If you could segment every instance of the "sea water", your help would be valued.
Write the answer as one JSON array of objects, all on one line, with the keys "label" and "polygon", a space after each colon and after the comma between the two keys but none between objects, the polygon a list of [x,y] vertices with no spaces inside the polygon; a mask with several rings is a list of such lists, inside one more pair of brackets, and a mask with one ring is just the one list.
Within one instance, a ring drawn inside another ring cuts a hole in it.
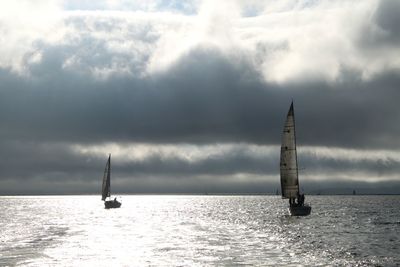
[{"label": "sea water", "polygon": [[106,210],[99,196],[62,196],[0,197],[0,266],[188,266],[343,266],[400,266],[400,196],[307,196],[305,200],[313,206],[311,215],[304,217],[293,217],[288,215],[288,202],[277,196],[167,196],[145,195],[122,195],[122,208]]}]

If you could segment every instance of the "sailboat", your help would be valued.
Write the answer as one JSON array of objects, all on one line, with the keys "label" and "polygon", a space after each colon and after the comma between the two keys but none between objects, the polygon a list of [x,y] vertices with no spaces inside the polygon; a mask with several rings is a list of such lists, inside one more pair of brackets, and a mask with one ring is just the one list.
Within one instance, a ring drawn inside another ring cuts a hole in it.
[{"label": "sailboat", "polygon": [[310,214],[312,207],[304,203],[304,194],[300,194],[298,172],[297,155],[296,142],[295,121],[293,103],[292,101],[284,126],[282,137],[280,160],[280,170],[281,190],[282,198],[289,199],[289,209],[292,216],[305,216]]},{"label": "sailboat", "polygon": [[110,182],[111,174],[110,176],[111,170],[111,154],[109,154],[109,155],[104,172],[102,187],[102,200],[104,201],[105,207],[106,209],[113,208],[118,208],[121,206],[121,202],[119,202],[115,197],[112,201],[111,199]]}]

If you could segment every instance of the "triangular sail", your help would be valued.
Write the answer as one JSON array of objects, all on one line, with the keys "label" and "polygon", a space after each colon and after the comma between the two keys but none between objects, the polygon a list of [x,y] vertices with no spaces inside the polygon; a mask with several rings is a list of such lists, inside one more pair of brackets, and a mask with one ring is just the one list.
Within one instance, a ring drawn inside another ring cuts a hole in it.
[{"label": "triangular sail", "polygon": [[110,154],[107,162],[106,165],[104,172],[102,187],[102,200],[104,200],[108,197],[110,196],[110,178],[111,160],[111,156]]},{"label": "triangular sail", "polygon": [[283,199],[284,198],[294,198],[298,196],[299,190],[298,174],[297,155],[296,147],[295,124],[293,103],[292,101],[287,117],[284,127],[283,131],[281,148],[280,163],[281,189]]}]

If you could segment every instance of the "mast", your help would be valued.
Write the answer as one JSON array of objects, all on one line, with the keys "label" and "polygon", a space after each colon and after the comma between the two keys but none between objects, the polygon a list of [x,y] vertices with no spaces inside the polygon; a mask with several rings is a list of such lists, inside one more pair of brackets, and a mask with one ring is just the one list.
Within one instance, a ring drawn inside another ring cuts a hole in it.
[{"label": "mast", "polygon": [[292,102],[286,118],[282,135],[281,155],[280,160],[281,191],[283,198],[296,198],[299,192],[298,174],[297,155],[296,143],[295,126],[294,115],[293,100]]},{"label": "mast", "polygon": [[110,197],[111,193],[111,181],[110,183],[111,177],[110,178],[111,174],[111,154],[109,154],[109,156],[108,165],[109,165],[107,177],[108,187],[108,195],[106,196]]},{"label": "mast", "polygon": [[296,134],[295,119],[294,109],[293,100],[292,101],[291,105],[293,120],[293,125],[294,137],[294,141],[295,159],[296,164],[295,169],[296,169],[297,187],[297,192],[299,193],[300,191],[298,175],[298,165],[297,148],[297,138]]},{"label": "mast", "polygon": [[108,197],[110,196],[110,177],[111,159],[111,154],[109,154],[109,158],[108,158],[104,172],[103,178],[102,189],[102,200],[104,200]]}]

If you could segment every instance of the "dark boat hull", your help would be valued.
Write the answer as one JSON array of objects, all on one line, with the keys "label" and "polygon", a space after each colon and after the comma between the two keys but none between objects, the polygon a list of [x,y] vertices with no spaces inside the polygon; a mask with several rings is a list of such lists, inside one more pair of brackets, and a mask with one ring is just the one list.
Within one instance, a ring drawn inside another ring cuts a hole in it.
[{"label": "dark boat hull", "polygon": [[305,205],[301,206],[293,206],[289,207],[290,212],[292,216],[306,216],[310,214],[311,212],[311,206]]},{"label": "dark boat hull", "polygon": [[115,200],[109,200],[104,202],[106,210],[107,209],[114,208],[118,208],[122,205],[121,204],[119,201]]}]

